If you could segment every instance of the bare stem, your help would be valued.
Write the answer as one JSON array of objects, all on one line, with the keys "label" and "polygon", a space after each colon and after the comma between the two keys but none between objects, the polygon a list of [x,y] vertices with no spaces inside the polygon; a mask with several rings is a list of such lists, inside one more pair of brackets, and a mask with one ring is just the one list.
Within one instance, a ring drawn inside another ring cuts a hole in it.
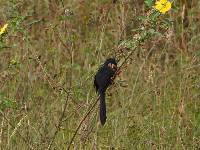
[{"label": "bare stem", "polygon": [[76,129],[74,134],[70,141],[69,146],[68,144],[67,150],[69,150],[71,145],[72,144],[74,140],[76,135],[77,135],[78,131],[85,120],[87,118],[94,108],[99,100],[99,96],[97,99],[93,104],[86,114],[85,114],[83,118],[80,122],[77,128]]}]

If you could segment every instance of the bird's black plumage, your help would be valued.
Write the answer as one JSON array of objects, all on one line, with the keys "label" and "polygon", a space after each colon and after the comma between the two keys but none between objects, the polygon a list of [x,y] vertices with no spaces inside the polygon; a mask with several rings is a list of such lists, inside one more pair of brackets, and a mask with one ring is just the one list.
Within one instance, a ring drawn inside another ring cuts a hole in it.
[{"label": "bird's black plumage", "polygon": [[106,111],[105,94],[106,90],[108,87],[108,86],[112,84],[113,78],[114,77],[117,70],[117,63],[115,59],[116,58],[110,58],[105,61],[105,62],[99,69],[95,76],[94,82],[94,86],[99,95],[100,101],[100,121],[102,125],[104,125],[106,121]]}]

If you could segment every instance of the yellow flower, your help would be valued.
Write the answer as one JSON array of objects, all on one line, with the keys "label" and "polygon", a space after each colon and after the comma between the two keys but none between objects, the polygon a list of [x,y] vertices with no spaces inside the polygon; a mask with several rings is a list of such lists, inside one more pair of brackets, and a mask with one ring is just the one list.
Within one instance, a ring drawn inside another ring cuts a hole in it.
[{"label": "yellow flower", "polygon": [[170,2],[167,0],[158,0],[160,1],[156,1],[154,8],[163,14],[164,14],[171,9],[171,2]]},{"label": "yellow flower", "polygon": [[6,30],[8,26],[8,24],[5,24],[0,30],[0,34],[1,36],[4,32],[5,33]]}]

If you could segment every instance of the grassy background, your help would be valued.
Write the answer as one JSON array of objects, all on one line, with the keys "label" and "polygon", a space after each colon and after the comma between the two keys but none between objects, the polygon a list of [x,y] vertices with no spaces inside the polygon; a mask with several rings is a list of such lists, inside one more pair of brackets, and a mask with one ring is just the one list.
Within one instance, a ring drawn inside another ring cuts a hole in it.
[{"label": "grassy background", "polygon": [[[47,0],[43,1],[39,0],[32,1],[28,0],[1,0],[0,17],[1,26],[9,20],[11,20],[8,32],[0,49],[0,91],[1,95],[0,140],[1,149],[43,149],[47,149],[54,134],[58,130],[51,148],[56,149],[65,149],[73,135],[79,123],[91,105],[96,100],[97,96],[93,87],[93,77],[99,66],[106,58],[113,55],[120,41],[131,39],[133,35],[133,30],[138,28],[139,22],[137,17],[146,13],[146,8],[143,0],[120,0],[113,4],[111,0]],[[132,61],[127,66],[108,92],[106,101],[107,105],[108,118],[104,128],[99,124],[98,107],[86,118],[77,134],[72,147],[76,149],[200,149],[200,40],[200,2],[196,0],[178,0],[173,3],[173,10],[166,15],[175,22],[166,37],[158,36],[142,45],[132,57]],[[60,131],[57,127],[65,105],[67,106],[62,121]],[[59,90],[58,85],[66,88],[70,93]]]}]

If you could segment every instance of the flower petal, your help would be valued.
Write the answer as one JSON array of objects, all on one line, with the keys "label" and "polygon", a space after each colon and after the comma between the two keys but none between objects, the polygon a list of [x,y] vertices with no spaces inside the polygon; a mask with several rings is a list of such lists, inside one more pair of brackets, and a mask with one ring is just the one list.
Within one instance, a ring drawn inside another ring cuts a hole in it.
[{"label": "flower petal", "polygon": [[156,1],[155,4],[154,8],[163,14],[164,14],[171,9],[171,2],[170,2],[167,0],[158,0],[160,1]]},{"label": "flower petal", "polygon": [[155,6],[155,10],[156,8],[159,12],[163,7],[164,6],[160,3],[157,3]]},{"label": "flower petal", "polygon": [[167,12],[166,9],[162,9],[159,11],[163,14],[165,14]]},{"label": "flower petal", "polygon": [[171,3],[169,2],[167,2],[165,8],[168,12],[171,8]]},{"label": "flower petal", "polygon": [[6,30],[8,26],[8,24],[5,24],[0,30],[0,35],[2,35]]},{"label": "flower petal", "polygon": [[160,3],[164,4],[168,2],[167,0],[160,0]]}]

